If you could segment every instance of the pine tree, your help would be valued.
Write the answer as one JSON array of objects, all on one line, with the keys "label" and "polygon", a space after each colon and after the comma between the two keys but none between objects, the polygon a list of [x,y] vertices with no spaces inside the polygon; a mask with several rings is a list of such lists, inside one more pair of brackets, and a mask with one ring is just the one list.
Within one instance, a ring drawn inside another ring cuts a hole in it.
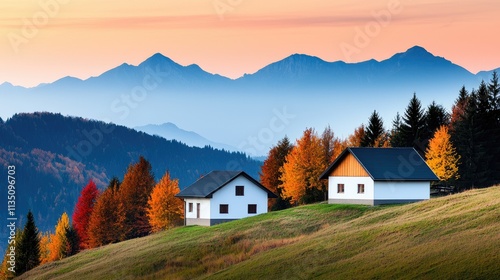
[{"label": "pine tree", "polygon": [[147,215],[148,200],[155,183],[154,177],[151,170],[152,168],[150,164],[145,158],[141,156],[136,164],[129,166],[119,190],[120,197],[120,201],[123,206],[124,214],[123,220],[124,222],[125,238],[129,239],[148,235],[151,231]]},{"label": "pine tree", "polygon": [[385,132],[383,124],[383,121],[377,112],[374,110],[369,119],[369,123],[365,130],[365,134],[361,142],[361,147],[376,147],[384,145],[381,140],[384,136]]},{"label": "pine tree", "polygon": [[450,121],[450,115],[447,113],[445,108],[441,105],[436,104],[434,100],[428,107],[425,117],[427,130],[426,135],[432,137],[437,130],[443,125],[449,126]]},{"label": "pine tree", "polygon": [[426,133],[424,110],[422,109],[420,100],[417,98],[415,92],[407,107],[403,116],[401,129],[402,133],[402,139],[405,147],[413,147],[422,154],[425,152],[425,142],[426,138],[425,131]]},{"label": "pine tree", "polygon": [[319,138],[315,133],[313,129],[306,129],[301,139],[297,140],[297,144],[286,158],[282,171],[281,181],[283,182],[283,193],[286,197],[290,197],[292,204],[297,204],[309,203],[323,200],[326,193],[326,189],[324,189],[324,184],[320,182],[319,177],[326,168],[324,151]]},{"label": "pine tree", "polygon": [[443,125],[435,133],[433,137],[430,141],[426,153],[426,161],[429,166],[440,179],[448,184],[459,178],[458,169],[458,165],[460,157],[457,153],[455,148],[450,140],[450,137],[447,126]]},{"label": "pine tree", "polygon": [[268,207],[272,210],[282,210],[290,207],[290,199],[284,196],[282,189],[282,182],[280,179],[282,175],[282,168],[285,162],[286,157],[294,147],[286,136],[281,140],[269,151],[267,159],[264,162],[261,168],[260,179],[261,184],[270,190],[278,196],[276,199],[269,199]]},{"label": "pine tree", "polygon": [[78,236],[79,241],[79,249],[81,250],[89,248],[88,245],[88,235],[87,235],[89,219],[91,214],[99,192],[94,182],[91,179],[89,182],[82,190],[75,207],[72,218],[73,218],[73,226],[75,231]]},{"label": "pine tree", "polygon": [[66,257],[71,256],[79,252],[80,248],[80,240],[78,234],[76,230],[73,226],[70,226],[66,231],[65,235],[67,240],[66,247]]},{"label": "pine tree", "polygon": [[184,202],[179,198],[175,197],[176,194],[180,192],[178,184],[178,179],[170,179],[170,173],[167,171],[160,181],[155,186],[148,201],[148,213],[147,213],[152,232],[157,232],[163,230],[169,229],[176,226],[182,225],[184,215],[183,214]]},{"label": "pine tree", "polygon": [[20,275],[23,273],[32,269],[40,264],[40,239],[38,230],[36,227],[33,215],[30,210],[27,215],[27,221],[24,227],[18,247],[19,252],[17,256],[16,263],[16,275]]},{"label": "pine tree", "polygon": [[500,162],[498,159],[500,158],[500,145],[497,144],[500,143],[500,85],[498,80],[498,76],[496,71],[494,71],[488,87],[489,94],[492,111],[491,113],[492,125],[491,129],[489,133],[491,138],[489,141],[490,147],[490,153],[492,154],[492,158],[497,160],[492,160],[491,162],[490,169],[492,177],[491,182],[492,185],[500,183]]},{"label": "pine tree", "polygon": [[390,143],[392,147],[403,147],[405,146],[405,142],[403,138],[403,131],[402,126],[403,128],[402,120],[398,111],[396,115],[392,122],[392,127],[390,135]]},{"label": "pine tree", "polygon": [[119,191],[120,187],[120,183],[117,178],[113,178],[106,189],[97,199],[90,217],[88,229],[89,247],[92,248],[121,241],[125,239],[123,226],[124,214],[123,206],[120,202]]}]

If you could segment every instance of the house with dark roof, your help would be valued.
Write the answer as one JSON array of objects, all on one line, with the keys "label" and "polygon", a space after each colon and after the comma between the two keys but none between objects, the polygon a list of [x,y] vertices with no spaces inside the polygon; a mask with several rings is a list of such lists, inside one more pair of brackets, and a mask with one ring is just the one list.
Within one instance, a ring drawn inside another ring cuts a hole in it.
[{"label": "house with dark roof", "polygon": [[268,198],[276,198],[277,196],[246,173],[242,171],[212,171],[195,182],[177,194],[176,196],[184,200],[185,218],[185,225],[202,225],[209,226],[260,214],[267,213]]},{"label": "house with dark roof", "polygon": [[381,204],[406,203],[430,199],[430,182],[439,180],[423,159],[414,148],[346,148],[338,157],[321,175],[320,179],[328,179],[328,202],[332,204],[337,203],[377,205]]}]

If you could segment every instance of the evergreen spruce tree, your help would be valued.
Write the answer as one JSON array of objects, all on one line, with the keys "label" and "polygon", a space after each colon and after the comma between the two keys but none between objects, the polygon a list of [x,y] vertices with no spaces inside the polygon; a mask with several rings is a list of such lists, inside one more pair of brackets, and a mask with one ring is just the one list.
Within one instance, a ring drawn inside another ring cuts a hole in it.
[{"label": "evergreen spruce tree", "polygon": [[500,85],[498,80],[498,76],[495,70],[488,86],[489,95],[492,110],[491,114],[492,122],[492,127],[490,132],[490,136],[491,150],[492,158],[496,160],[492,160],[490,168],[492,177],[491,182],[493,184],[500,184],[500,160],[498,160],[500,158],[500,145],[497,144],[500,143]]},{"label": "evergreen spruce tree", "polygon": [[23,273],[32,269],[40,264],[40,238],[38,230],[35,224],[34,218],[32,213],[30,210],[27,215],[27,221],[25,225],[22,233],[20,242],[18,245],[19,253],[16,260],[16,275],[20,275]]},{"label": "evergreen spruce tree", "polygon": [[413,147],[423,156],[425,152],[426,129],[425,124],[426,124],[424,112],[422,108],[420,100],[417,98],[415,92],[407,107],[405,111],[404,115],[402,119],[402,125],[401,129],[402,133],[402,139],[405,146],[409,147]]},{"label": "evergreen spruce tree", "polygon": [[[367,128],[366,126],[365,134],[361,142],[361,146],[364,147],[374,147],[381,142],[383,142],[379,140],[384,136],[385,132],[383,125],[383,121],[377,112],[374,110],[369,119],[369,122]],[[382,145],[378,145],[376,146],[380,146]]]},{"label": "evergreen spruce tree", "polygon": [[391,133],[390,142],[392,147],[404,147],[405,145],[403,137],[402,124],[402,120],[400,115],[398,111],[396,115],[396,116],[392,122],[392,126]]},{"label": "evergreen spruce tree", "polygon": [[427,132],[426,131],[426,136],[432,137],[439,128],[444,125],[448,126],[450,121],[450,115],[446,111],[446,110],[443,106],[436,104],[434,100],[428,107],[426,112],[426,116],[425,116]]}]

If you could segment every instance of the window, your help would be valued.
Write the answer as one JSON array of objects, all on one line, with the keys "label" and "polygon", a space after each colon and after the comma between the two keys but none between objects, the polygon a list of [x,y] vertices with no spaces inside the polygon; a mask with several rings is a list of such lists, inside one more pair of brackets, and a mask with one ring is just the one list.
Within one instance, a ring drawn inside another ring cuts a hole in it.
[{"label": "window", "polygon": [[228,204],[220,204],[220,214],[228,214]]},{"label": "window", "polygon": [[365,192],[364,184],[358,184],[358,193],[360,193],[360,194]]},{"label": "window", "polygon": [[188,212],[193,212],[193,203],[189,203]]},{"label": "window", "polygon": [[255,204],[248,204],[248,214],[256,214],[257,212],[257,205]]},{"label": "window", "polygon": [[200,210],[201,206],[200,203],[197,203],[197,217],[199,220],[200,216]]},{"label": "window", "polygon": [[236,196],[244,196],[244,186],[236,186]]},{"label": "window", "polygon": [[338,184],[337,187],[337,192],[340,193],[344,193],[344,184]]}]

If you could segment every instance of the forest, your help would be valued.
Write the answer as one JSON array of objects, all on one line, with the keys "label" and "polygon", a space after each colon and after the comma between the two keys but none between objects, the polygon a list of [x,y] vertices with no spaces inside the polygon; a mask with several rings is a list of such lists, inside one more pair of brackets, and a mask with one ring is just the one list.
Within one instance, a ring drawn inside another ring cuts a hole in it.
[{"label": "forest", "polygon": [[497,73],[494,72],[489,82],[482,81],[476,89],[467,90],[464,86],[458,90],[458,95],[453,105],[449,110],[434,102],[424,107],[415,92],[403,112],[394,116],[391,129],[386,129],[383,121],[375,109],[371,114],[367,122],[354,129],[353,133],[345,139],[339,139],[328,125],[320,135],[312,128],[307,128],[300,139],[293,143],[286,136],[272,147],[261,169],[260,178],[262,184],[279,195],[278,199],[270,203],[270,207],[275,210],[287,208],[293,205],[311,203],[325,200],[327,192],[327,182],[318,179],[320,175],[346,147],[414,147],[431,168],[441,181],[434,185],[447,186],[453,193],[470,189],[488,187],[500,183],[500,148],[498,144],[500,140],[500,87]]}]

